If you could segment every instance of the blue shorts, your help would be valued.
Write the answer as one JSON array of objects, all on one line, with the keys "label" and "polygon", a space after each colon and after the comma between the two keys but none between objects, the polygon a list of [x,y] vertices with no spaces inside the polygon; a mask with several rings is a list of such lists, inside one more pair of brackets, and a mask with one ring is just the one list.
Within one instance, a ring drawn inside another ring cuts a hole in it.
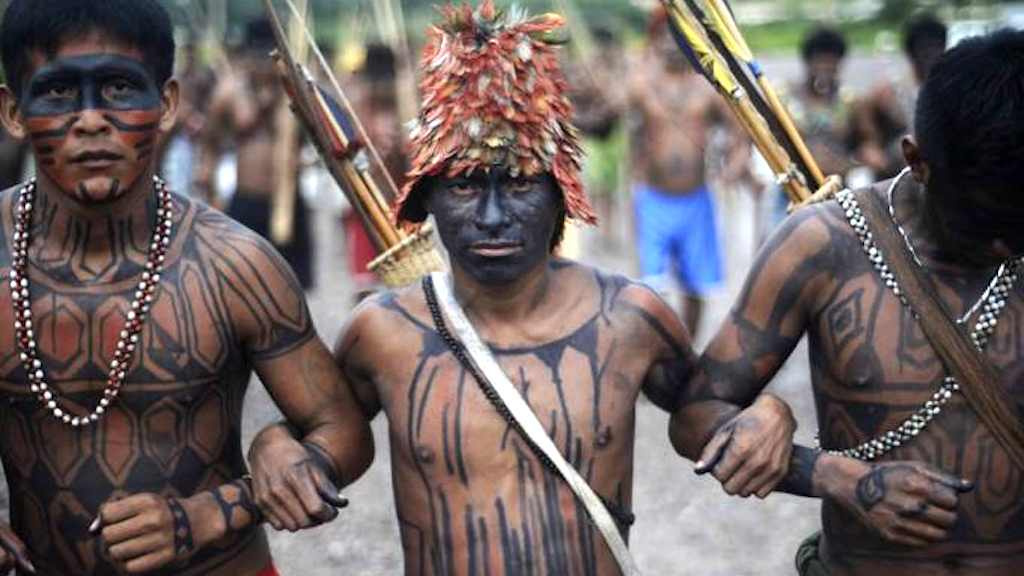
[{"label": "blue shorts", "polygon": [[711,191],[705,186],[685,195],[668,195],[644,184],[634,184],[637,245],[641,275],[645,281],[657,287],[658,282],[671,268],[686,293],[703,297],[721,285],[723,276],[715,207]]}]

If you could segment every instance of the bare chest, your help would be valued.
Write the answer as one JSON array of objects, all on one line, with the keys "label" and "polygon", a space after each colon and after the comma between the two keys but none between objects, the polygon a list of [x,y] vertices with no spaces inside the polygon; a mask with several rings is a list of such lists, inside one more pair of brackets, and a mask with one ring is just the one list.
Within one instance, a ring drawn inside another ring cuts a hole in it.
[{"label": "bare chest", "polygon": [[[873,270],[865,269],[836,286],[834,293],[815,318],[810,333],[815,380],[825,392],[854,398],[882,394],[892,398],[932,389],[948,372],[922,330],[920,323],[883,283]],[[1022,329],[1024,305],[1019,288],[1012,291],[1004,300],[993,331],[987,337],[983,353],[1006,375],[1012,374],[1024,368]],[[981,310],[985,302],[978,303],[986,284],[979,283],[980,288],[955,290],[947,286],[940,289],[945,305],[961,319],[972,309]],[[968,333],[975,331],[980,311],[962,321],[961,328]],[[1006,382],[1014,395],[1019,393],[1013,382]]]},{"label": "bare chest", "polygon": [[[901,446],[879,456],[883,460],[918,460],[975,482],[976,490],[962,496],[961,515],[953,542],[940,553],[985,555],[987,547],[1019,542],[1024,530],[1020,517],[1024,478],[959,392],[939,402],[935,395],[948,372],[921,330],[920,324],[871,270],[841,285],[831,302],[821,311],[810,337],[812,370],[823,446],[832,449],[848,449],[898,429],[906,422],[922,415],[930,401],[934,414],[928,416],[922,429],[902,442]],[[1024,309],[1019,290],[1012,291],[983,351],[1008,379],[1003,383],[1019,405],[1024,399],[1020,385],[1012,375],[1023,369],[1021,320]],[[955,296],[963,291],[942,289],[947,307],[959,315],[971,309],[981,289],[966,297]],[[879,544],[869,532],[846,533],[841,530],[832,535],[839,541]],[[975,326],[977,314],[964,323],[968,331]]]},{"label": "bare chest", "polygon": [[[455,358],[436,334],[428,331],[421,336],[421,350],[415,363],[381,374],[382,404],[389,418],[393,450],[399,460],[441,481],[448,479],[467,485],[475,481],[481,484],[504,476],[517,467],[523,445],[507,420],[497,411],[476,379]],[[641,376],[616,352],[614,339],[599,330],[595,320],[568,337],[537,347],[494,350],[497,360],[522,397],[526,400],[564,456],[573,464],[621,459],[632,450],[634,408]]]}]

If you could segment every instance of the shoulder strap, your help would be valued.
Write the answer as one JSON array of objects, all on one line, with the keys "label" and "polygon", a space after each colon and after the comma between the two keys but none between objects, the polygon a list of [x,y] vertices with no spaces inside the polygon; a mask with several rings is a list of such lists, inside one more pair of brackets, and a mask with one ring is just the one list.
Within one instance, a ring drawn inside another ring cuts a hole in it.
[{"label": "shoulder strap", "polygon": [[534,413],[504,372],[487,346],[480,338],[457,301],[446,273],[435,272],[423,281],[429,299],[431,290],[436,294],[438,304],[468,360],[476,370],[475,376],[482,379],[481,384],[489,387],[496,397],[488,392],[489,399],[512,420],[516,428],[533,447],[554,467],[584,506],[594,524],[603,537],[616,560],[624,576],[639,576],[640,572],[630,554],[627,546],[613,518],[601,499],[572,465],[567,462]]},{"label": "shoulder strap", "polygon": [[960,389],[972,408],[1019,469],[1024,471],[1024,429],[1014,403],[1004,386],[1001,374],[955,323],[952,316],[939,297],[930,279],[912,261],[881,198],[872,187],[854,193],[877,244],[910,305],[917,315],[923,332],[947,368],[960,384]]}]

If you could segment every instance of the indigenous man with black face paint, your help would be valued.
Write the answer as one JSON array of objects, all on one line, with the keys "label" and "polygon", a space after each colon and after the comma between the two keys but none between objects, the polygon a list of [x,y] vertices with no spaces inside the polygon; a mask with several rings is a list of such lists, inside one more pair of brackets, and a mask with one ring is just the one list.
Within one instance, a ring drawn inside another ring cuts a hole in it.
[{"label": "indigenous man with black face paint", "polygon": [[[1024,208],[1019,191],[1024,176],[1024,32],[1006,31],[965,42],[940,58],[922,87],[916,111],[915,137],[902,141],[907,168],[896,178],[859,193],[842,192],[832,201],[801,209],[784,222],[760,254],[729,317],[703,355],[684,407],[673,418],[672,440],[683,455],[710,449],[701,443],[702,418],[719,397],[742,403],[763,388],[806,333],[823,451],[797,448],[784,491],[823,498],[823,534],[804,543],[797,561],[802,574],[871,575],[1010,575],[1024,572],[1024,473],[984,419],[967,403],[964,383],[954,380],[902,298],[910,298],[893,272],[892,251],[880,253],[876,239],[881,233],[864,218],[866,201],[888,206],[879,222],[892,225],[895,242],[933,285],[958,326],[999,370],[1019,376],[1024,368],[1024,301],[1019,281],[1024,244]],[[1024,395],[1020,379],[1006,378],[1004,385],[1017,415]],[[723,406],[721,419],[736,410]]]},{"label": "indigenous man with black face paint", "polygon": [[[547,42],[563,23],[557,15],[502,14],[487,0],[474,11],[469,5],[444,9],[444,23],[432,29],[423,59],[423,109],[411,136],[412,166],[396,211],[401,221],[418,224],[432,214],[449,257],[456,299],[565,458],[604,500],[624,536],[632,520],[633,451],[636,405],[641,392],[662,409],[673,410],[695,362],[687,332],[671,309],[650,288],[553,256],[567,218],[595,221],[579,179],[580,152],[555,48]],[[441,336],[449,329],[428,297],[433,291],[426,282],[370,298],[357,309],[338,341],[335,356],[369,417],[383,411],[388,418],[392,468],[406,574],[487,574],[602,575],[619,574],[615,559],[568,486],[536,456],[519,432],[496,410],[467,366]],[[321,505],[313,486],[320,478],[287,478],[292,463],[306,457],[283,425],[262,431],[250,452],[257,500],[271,520],[294,527],[308,522],[305,511]],[[749,483],[752,490],[769,491],[784,473],[792,431],[790,415],[778,400],[765,396],[737,420],[730,455],[763,473]]]},{"label": "indigenous man with black face paint", "polygon": [[299,285],[278,254],[262,239],[220,213],[170,191],[154,171],[153,150],[175,122],[179,88],[171,76],[174,48],[169,18],[155,0],[13,0],[5,12],[2,27],[3,64],[9,84],[0,89],[0,116],[11,135],[30,141],[39,169],[37,178],[0,194],[0,451],[9,487],[11,525],[0,524],[0,571],[54,575],[173,574],[275,575],[248,483],[240,442],[241,405],[253,369],[286,412],[303,428],[330,421],[337,477],[355,479],[372,459],[372,436],[328,351],[316,335]]}]

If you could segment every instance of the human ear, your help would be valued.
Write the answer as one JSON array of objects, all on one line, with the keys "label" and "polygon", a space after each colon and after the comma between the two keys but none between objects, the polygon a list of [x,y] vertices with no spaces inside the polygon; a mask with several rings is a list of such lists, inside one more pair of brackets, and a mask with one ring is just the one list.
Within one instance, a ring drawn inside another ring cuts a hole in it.
[{"label": "human ear", "polygon": [[0,122],[8,133],[14,138],[18,140],[22,140],[27,136],[27,131],[22,121],[20,113],[18,99],[8,85],[0,85]]},{"label": "human ear", "polygon": [[170,79],[165,84],[161,92],[161,107],[162,111],[159,126],[160,131],[165,134],[171,132],[176,125],[180,101],[180,86],[176,79]]},{"label": "human ear", "polygon": [[926,184],[930,176],[930,168],[927,163],[922,154],[919,146],[913,136],[907,135],[901,141],[901,146],[904,158],[907,164],[911,169],[914,179],[921,184]]}]

